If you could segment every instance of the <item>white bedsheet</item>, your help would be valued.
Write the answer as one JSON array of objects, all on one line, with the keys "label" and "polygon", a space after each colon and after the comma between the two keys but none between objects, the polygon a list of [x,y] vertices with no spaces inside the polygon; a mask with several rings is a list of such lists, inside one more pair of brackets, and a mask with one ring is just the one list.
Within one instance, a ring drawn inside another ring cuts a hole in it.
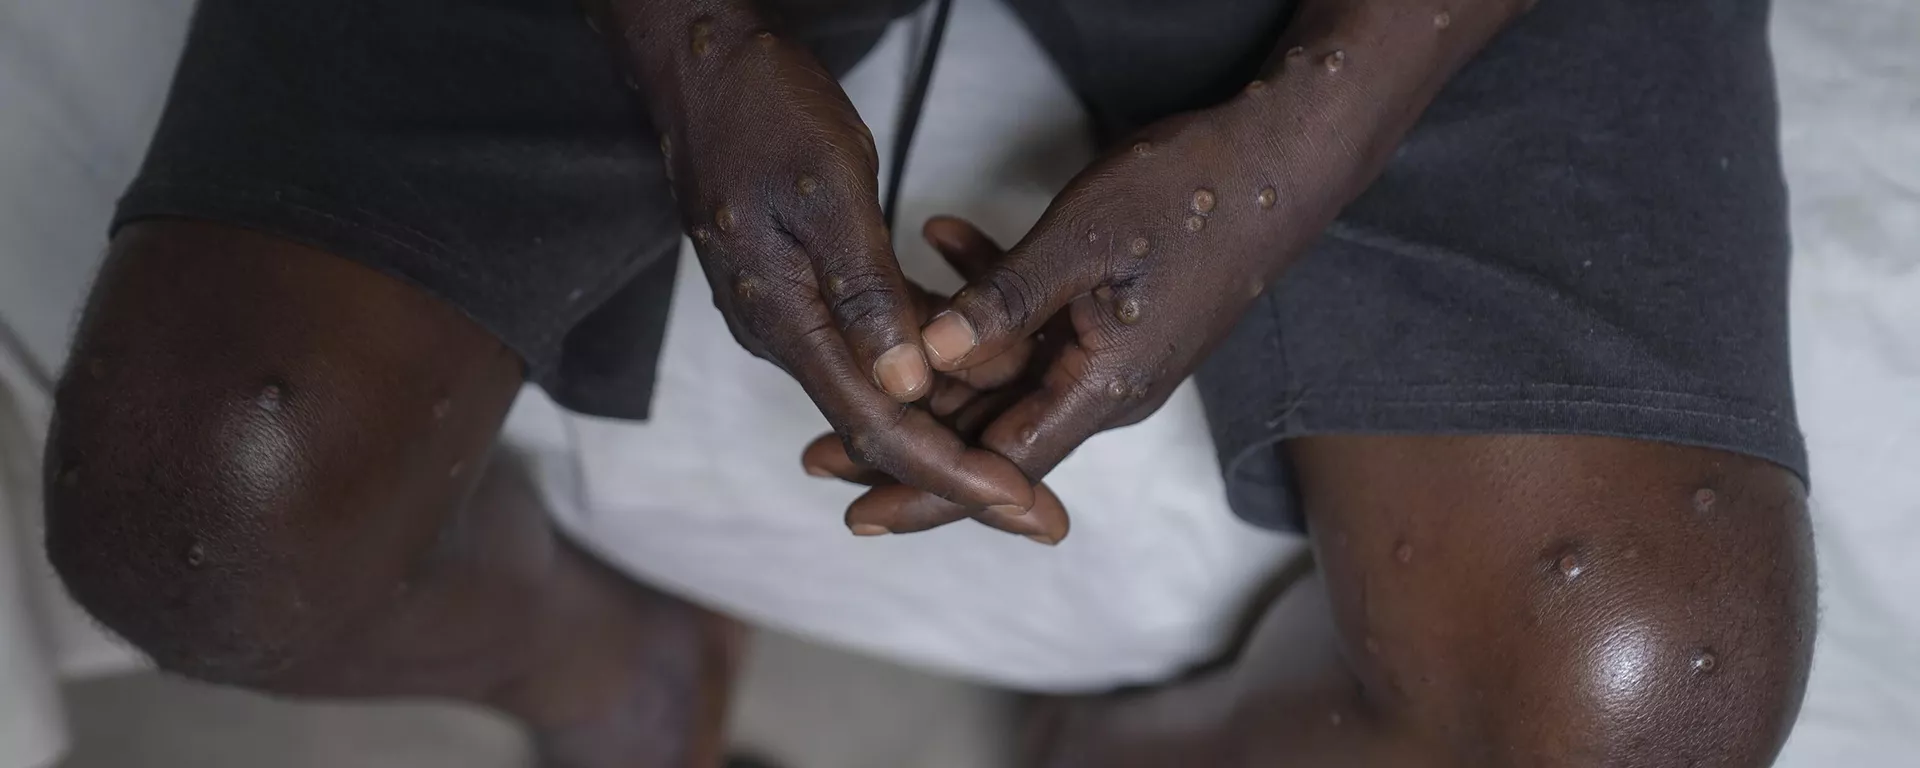
[{"label": "white bedsheet", "polygon": [[[854,543],[833,528],[846,489],[796,477],[794,453],[819,422],[778,378],[745,374],[735,386],[707,393],[780,403],[778,414],[755,419],[719,400],[686,401],[703,425],[759,424],[726,450],[731,465],[764,466],[762,474],[717,473],[718,462],[685,455],[672,465],[686,499],[720,495],[713,516],[782,511],[722,547],[711,515],[635,534],[637,494],[626,461],[658,440],[630,427],[561,416],[532,398],[514,417],[516,440],[540,456],[566,523],[621,560],[620,548],[648,554],[635,570],[761,618],[885,653],[987,677],[1045,676],[1049,649],[1064,637],[1125,630],[1132,638],[1095,646],[1105,657],[1081,660],[1077,679],[1027,679],[1045,686],[1145,675],[1205,646],[1215,614],[1177,604],[1180,596],[1209,595],[1225,606],[1284,544],[1243,535],[1227,520],[1163,547],[1129,538],[1121,523],[1151,525],[1150,509],[1187,517],[1222,509],[1190,392],[1149,424],[1101,439],[1075,462],[1139,462],[1140,445],[1164,439],[1179,447],[1163,479],[1113,488],[1068,474],[1059,481],[1070,500],[1104,492],[1147,501],[1107,515],[1105,505],[1081,503],[1076,537],[1057,554],[963,526],[926,538]],[[1824,612],[1813,680],[1783,767],[1920,765],[1920,578],[1920,290],[1920,49],[1920,5],[1908,0],[1778,0],[1775,30],[1797,253],[1793,299],[1796,381],[1813,459]],[[100,228],[151,124],[189,0],[11,0],[0,6],[0,321],[17,330],[40,362],[55,360],[101,245]],[[1029,48],[1015,54],[985,43],[1006,14],[984,0],[963,0],[908,189],[904,223],[938,210],[969,213],[1002,237],[1016,234],[1083,150],[1069,141],[1079,116]],[[95,634],[57,596],[36,553],[36,489],[18,472],[0,474],[0,768],[40,765],[62,744],[53,680],[128,660]],[[34,467],[49,405],[20,360],[0,349],[0,412],[0,466]],[[698,285],[683,285],[668,359],[727,367],[731,343],[689,346],[712,318]],[[853,78],[850,89],[883,130],[904,47],[895,40]],[[1104,558],[1090,542],[1120,542],[1137,581],[1098,589],[1065,565]],[[891,605],[928,587],[909,575],[932,571],[952,615],[885,624]],[[1046,594],[1025,605],[1065,618],[1046,627],[995,614],[1014,588]],[[1017,651],[1011,663],[968,654],[975,640]],[[928,275],[926,249],[902,237],[910,272]],[[662,398],[692,386],[668,368]],[[1013,639],[979,633],[1005,619]],[[786,581],[792,606],[763,586]],[[861,584],[858,600],[825,586]]]}]

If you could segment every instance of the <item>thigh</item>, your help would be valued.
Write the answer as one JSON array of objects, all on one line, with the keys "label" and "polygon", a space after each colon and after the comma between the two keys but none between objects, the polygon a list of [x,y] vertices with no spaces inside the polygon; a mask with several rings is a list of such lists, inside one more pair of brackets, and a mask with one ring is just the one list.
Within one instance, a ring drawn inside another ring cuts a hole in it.
[{"label": "thigh", "polygon": [[1100,142],[1109,143],[1168,115],[1209,106],[1229,98],[1252,80],[1282,34],[1295,0],[1005,0],[1031,31],[1088,110]]},{"label": "thigh", "polygon": [[[589,21],[596,0],[403,0],[202,0],[163,117],[144,167],[122,200],[114,225],[185,216],[256,230],[360,263],[457,307],[522,358],[529,379],[545,385],[562,403],[602,416],[645,416],[681,240],[681,221],[669,189],[658,141],[602,29]],[[850,67],[873,45],[894,16],[913,6],[902,0],[785,0],[768,4],[838,72]]]},{"label": "thigh", "polygon": [[1444,89],[1377,180],[1250,311],[1197,377],[1241,513],[1270,525],[1297,527],[1302,521],[1274,441],[1319,434],[1589,434],[1696,445],[1763,459],[1806,478],[1806,452],[1794,412],[1787,327],[1788,241],[1764,1],[1543,3],[1499,37]]}]

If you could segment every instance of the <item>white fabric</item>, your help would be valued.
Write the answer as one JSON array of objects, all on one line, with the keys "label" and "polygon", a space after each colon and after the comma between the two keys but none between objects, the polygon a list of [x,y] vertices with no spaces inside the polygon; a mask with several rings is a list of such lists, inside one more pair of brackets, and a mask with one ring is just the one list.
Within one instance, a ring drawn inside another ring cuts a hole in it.
[{"label": "white fabric", "polygon": [[[657,423],[640,428],[563,415],[538,396],[526,398],[509,425],[514,445],[533,454],[563,523],[631,571],[772,624],[977,677],[1048,687],[1140,678],[1174,666],[1217,640],[1224,607],[1235,605],[1289,544],[1227,521],[1197,408],[1186,391],[1152,421],[1092,442],[1054,480],[1077,514],[1075,535],[1058,552],[968,526],[919,537],[857,542],[838,530],[839,509],[853,491],[798,474],[797,449],[823,425],[792,385],[735,352],[696,280],[684,280],[677,295]],[[1920,339],[1920,85],[1920,7],[1906,0],[1778,0],[1776,31],[1797,252],[1793,300],[1796,379],[1813,459],[1823,601],[1820,646],[1803,716],[1781,766],[1908,765],[1920,748],[1920,667],[1920,557]],[[12,0],[0,5],[0,320],[19,331],[41,361],[54,361],[102,243],[100,228],[152,122],[189,0]],[[1074,103],[997,3],[962,0],[908,185],[902,231],[936,210],[972,215],[1003,239],[1021,232],[1054,186],[1083,158]],[[0,349],[0,505],[0,768],[43,765],[64,741],[51,680],[131,658],[90,632],[52,585],[36,552],[38,499],[31,479],[48,407],[16,356]],[[876,131],[885,134],[907,47],[897,36],[849,82]],[[901,237],[911,274],[938,275],[924,246]]]}]

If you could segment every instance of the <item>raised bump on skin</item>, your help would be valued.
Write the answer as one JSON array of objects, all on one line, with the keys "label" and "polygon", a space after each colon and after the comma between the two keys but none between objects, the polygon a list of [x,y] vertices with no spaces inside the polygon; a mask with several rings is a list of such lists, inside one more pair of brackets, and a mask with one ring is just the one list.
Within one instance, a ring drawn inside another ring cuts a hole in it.
[{"label": "raised bump on skin", "polygon": [[1090,228],[1087,232],[1087,242],[1094,243],[1098,241],[1099,237],[1097,231]]},{"label": "raised bump on skin", "polygon": [[1186,230],[1197,233],[1203,230],[1206,225],[1206,219],[1198,214],[1190,217],[1186,220]]},{"label": "raised bump on skin", "polygon": [[277,412],[281,410],[285,394],[284,388],[276,384],[270,384],[265,386],[256,398],[256,403],[262,410],[270,412]]},{"label": "raised bump on skin", "polygon": [[828,278],[825,285],[828,293],[834,295],[840,294],[844,290],[845,284],[844,278],[838,275],[833,275]]},{"label": "raised bump on skin", "polygon": [[759,292],[759,281],[751,275],[743,273],[737,276],[734,282],[734,291],[741,300],[752,300]]},{"label": "raised bump on skin", "polygon": [[1133,153],[1139,157],[1146,157],[1152,155],[1153,147],[1150,141],[1141,141],[1134,144],[1132,148]]},{"label": "raised bump on skin", "polygon": [[1718,657],[1711,649],[1701,648],[1695,652],[1689,663],[1691,670],[1698,675],[1711,675],[1718,669]]},{"label": "raised bump on skin", "polygon": [[1264,90],[1268,84],[1263,80],[1253,80],[1245,86],[1244,92],[1251,94]]},{"label": "raised bump on skin", "polygon": [[1129,253],[1136,258],[1144,257],[1149,253],[1151,248],[1150,243],[1145,237],[1136,237],[1131,240],[1129,244]]},{"label": "raised bump on skin", "polygon": [[694,56],[703,57],[708,54],[711,44],[712,24],[708,19],[702,18],[694,22],[690,30],[690,48]]},{"label": "raised bump on skin", "polygon": [[1140,321],[1143,311],[1138,300],[1129,297],[1121,300],[1115,307],[1115,318],[1124,325],[1134,325]]},{"label": "raised bump on skin", "polygon": [[735,224],[735,219],[732,211],[730,205],[722,204],[716,211],[714,215],[714,222],[717,229],[723,234],[731,232]]},{"label": "raised bump on skin", "polygon": [[1209,213],[1216,207],[1217,199],[1213,191],[1206,188],[1200,188],[1193,193],[1192,202],[1193,211],[1203,214]]},{"label": "raised bump on skin", "polygon": [[1566,579],[1570,581],[1578,578],[1584,573],[1585,567],[1577,553],[1567,552],[1558,557],[1555,562],[1555,569]]},{"label": "raised bump on skin", "polygon": [[1446,10],[1441,10],[1435,14],[1433,22],[1436,29],[1446,29],[1450,26],[1452,21],[1450,12]]},{"label": "raised bump on skin", "polygon": [[1323,65],[1328,72],[1336,72],[1343,68],[1346,61],[1346,54],[1341,50],[1335,50],[1327,55],[1323,60]]},{"label": "raised bump on skin", "polygon": [[1717,500],[1717,494],[1712,488],[1702,487],[1695,492],[1692,498],[1693,508],[1700,513],[1706,513],[1711,511]]},{"label": "raised bump on skin", "polygon": [[1261,189],[1256,196],[1256,201],[1262,209],[1272,209],[1277,204],[1277,193],[1273,186],[1268,186]]},{"label": "raised bump on skin", "polygon": [[800,177],[796,183],[797,192],[802,196],[809,196],[813,194],[818,190],[819,184],[816,178],[809,175],[804,175]]},{"label": "raised bump on skin", "polygon": [[707,227],[700,225],[696,225],[691,232],[691,237],[696,244],[703,246],[710,242],[713,233]]},{"label": "raised bump on skin", "polygon": [[201,543],[196,541],[189,545],[185,553],[185,562],[191,568],[199,568],[204,564],[205,558],[205,551],[204,547]]},{"label": "raised bump on skin", "polygon": [[1290,60],[1298,60],[1305,57],[1307,52],[1305,46],[1294,46],[1287,51],[1286,58]]}]

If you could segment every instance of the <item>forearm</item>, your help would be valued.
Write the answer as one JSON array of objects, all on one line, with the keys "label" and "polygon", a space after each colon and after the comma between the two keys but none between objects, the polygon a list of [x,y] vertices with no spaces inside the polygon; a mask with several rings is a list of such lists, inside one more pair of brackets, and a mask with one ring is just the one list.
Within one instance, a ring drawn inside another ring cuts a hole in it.
[{"label": "forearm", "polygon": [[1277,181],[1277,198],[1286,212],[1288,248],[1273,249],[1287,260],[1307,246],[1334,217],[1378,176],[1402,140],[1451,77],[1506,26],[1532,6],[1527,0],[1304,0],[1262,72],[1245,96],[1219,108],[1245,127],[1234,138],[1254,148],[1248,153]]}]

